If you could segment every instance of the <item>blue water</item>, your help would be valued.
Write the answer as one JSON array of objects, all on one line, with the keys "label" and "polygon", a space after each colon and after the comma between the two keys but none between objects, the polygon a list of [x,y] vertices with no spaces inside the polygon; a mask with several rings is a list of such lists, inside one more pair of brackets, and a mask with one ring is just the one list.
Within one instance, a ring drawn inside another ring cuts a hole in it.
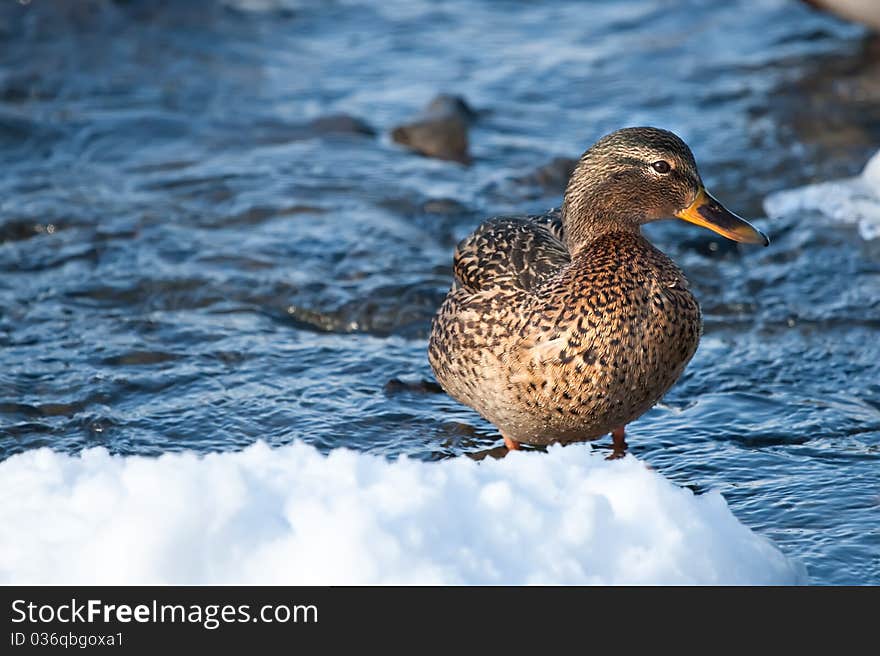
[{"label": "blue water", "polygon": [[[599,136],[622,125],[651,124],[675,130],[692,146],[708,187],[732,209],[750,217],[772,237],[770,249],[739,248],[691,225],[652,225],[650,237],[683,266],[704,309],[706,336],[683,378],[660,405],[629,428],[630,451],[682,486],[722,490],[738,518],[805,563],[814,583],[880,584],[880,246],[811,215],[762,221],[760,200],[770,191],[857,172],[880,143],[880,45],[862,29],[813,12],[794,0],[718,2],[410,2],[172,3],[36,1],[0,7],[0,458],[42,446],[70,452],[99,444],[122,454],[237,449],[258,439],[281,445],[300,438],[328,450],[337,446],[430,459],[482,452],[500,444],[497,432],[478,416],[434,389],[425,351],[430,319],[449,286],[453,245],[490,214],[543,210],[559,203],[561,190],[520,180],[556,156],[575,157]],[[440,90],[462,94],[481,114],[471,131],[471,167],[420,157],[391,142],[388,131],[416,114]],[[378,136],[316,128],[310,120],[344,112],[372,125]]]}]

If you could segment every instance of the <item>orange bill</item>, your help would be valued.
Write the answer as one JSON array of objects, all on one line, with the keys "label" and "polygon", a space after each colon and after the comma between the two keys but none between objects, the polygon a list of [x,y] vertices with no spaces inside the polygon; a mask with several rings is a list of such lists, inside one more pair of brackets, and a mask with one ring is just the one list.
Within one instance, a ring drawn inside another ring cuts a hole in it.
[{"label": "orange bill", "polygon": [[726,209],[702,187],[691,205],[677,213],[676,217],[689,222],[709,229],[727,238],[738,242],[747,243],[769,245],[769,240],[766,235],[757,229],[745,220]]}]

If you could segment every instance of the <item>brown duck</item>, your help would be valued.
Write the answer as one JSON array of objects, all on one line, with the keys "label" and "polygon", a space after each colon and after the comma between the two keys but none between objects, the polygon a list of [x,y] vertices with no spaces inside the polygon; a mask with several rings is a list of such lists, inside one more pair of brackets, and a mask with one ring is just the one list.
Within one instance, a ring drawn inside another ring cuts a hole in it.
[{"label": "brown duck", "polygon": [[583,154],[569,181],[561,211],[538,217],[502,217],[487,220],[457,246],[453,261],[455,281],[433,322],[428,357],[439,383],[453,397],[476,410],[499,429],[509,450],[523,443],[538,445],[594,439],[612,432],[615,456],[625,452],[624,426],[651,408],[673,385],[696,350],[701,332],[701,311],[680,269],[641,234],[641,224],[673,216],[700,225],[735,241],[768,245],[767,236],[727,210],[705,191],[691,151],[677,135],[654,127],[624,128],[602,138]]}]

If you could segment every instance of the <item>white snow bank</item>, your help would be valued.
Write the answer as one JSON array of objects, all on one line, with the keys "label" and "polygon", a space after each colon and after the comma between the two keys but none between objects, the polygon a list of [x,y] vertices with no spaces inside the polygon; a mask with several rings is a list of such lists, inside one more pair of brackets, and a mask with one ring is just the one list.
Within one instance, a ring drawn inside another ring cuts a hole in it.
[{"label": "white snow bank", "polygon": [[549,453],[514,453],[502,460],[477,463],[465,457],[433,463],[402,459],[395,461],[342,449],[325,456],[303,443],[271,449],[261,442],[241,452],[206,455],[168,454],[158,458],[110,456],[104,449],[91,449],[75,457],[40,448],[0,462],[0,583],[255,583],[278,584],[455,583],[669,583],[789,584],[803,581],[805,571],[735,519],[719,493],[698,496],[676,486],[632,457],[610,463],[584,446],[550,448]]},{"label": "white snow bank", "polygon": [[868,240],[880,238],[880,150],[869,160],[860,176],[815,184],[794,189],[777,192],[770,195],[764,200],[764,209],[769,217],[776,218],[806,211],[818,212],[833,221],[857,225],[861,238]]}]

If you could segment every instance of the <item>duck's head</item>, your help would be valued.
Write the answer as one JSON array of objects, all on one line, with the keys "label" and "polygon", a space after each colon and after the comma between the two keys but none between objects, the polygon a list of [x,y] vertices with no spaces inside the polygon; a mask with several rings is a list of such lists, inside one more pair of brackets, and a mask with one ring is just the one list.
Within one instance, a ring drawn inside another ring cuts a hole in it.
[{"label": "duck's head", "polygon": [[563,206],[563,217],[569,249],[573,252],[600,234],[618,230],[637,231],[640,225],[655,220],[675,217],[707,228],[727,238],[740,242],[769,245],[768,238],[746,221],[726,209],[705,190],[689,147],[673,132],[651,127],[636,127],[618,130],[602,138],[583,154],[568,183]]}]

